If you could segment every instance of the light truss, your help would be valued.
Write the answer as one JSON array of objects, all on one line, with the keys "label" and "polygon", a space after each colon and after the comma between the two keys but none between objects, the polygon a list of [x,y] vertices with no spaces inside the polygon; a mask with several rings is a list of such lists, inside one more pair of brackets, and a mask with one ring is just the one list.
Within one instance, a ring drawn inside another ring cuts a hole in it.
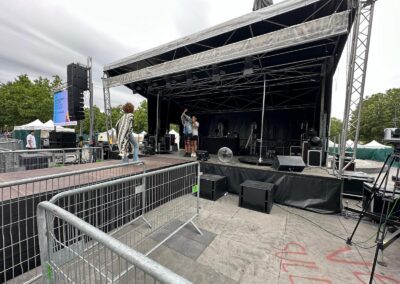
[{"label": "light truss", "polygon": [[[342,176],[347,167],[356,159],[356,155],[359,136],[360,121],[367,67],[373,17],[374,6],[375,0],[360,0],[353,27],[353,33],[351,47],[350,63],[347,81],[345,106],[340,143],[339,176]],[[344,162],[346,154],[346,142],[349,137],[354,139],[353,147],[354,147],[351,161],[346,164]]]}]

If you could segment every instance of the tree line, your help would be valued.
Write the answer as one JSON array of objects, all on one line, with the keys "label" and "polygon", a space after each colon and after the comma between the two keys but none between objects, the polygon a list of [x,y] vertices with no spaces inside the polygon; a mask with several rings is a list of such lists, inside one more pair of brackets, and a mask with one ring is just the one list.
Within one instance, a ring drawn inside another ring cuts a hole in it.
[{"label": "tree line", "polygon": [[[5,83],[0,83],[0,130],[7,131],[12,131],[15,126],[26,124],[39,118],[43,123],[53,118],[53,95],[52,90],[62,82],[60,76],[55,76],[51,79],[39,77],[37,80],[32,80],[25,74],[17,77],[14,81]],[[147,101],[144,100],[135,111],[135,118],[134,131],[137,132],[147,131]],[[94,131],[101,132],[106,131],[105,121],[106,117],[99,107],[94,106],[95,121],[94,122]],[[83,133],[89,135],[89,126],[90,122],[89,115],[90,112],[88,108],[85,108],[85,119],[81,121]],[[122,114],[121,106],[111,108],[113,126]],[[75,127],[78,134],[81,126],[80,125]]]},{"label": "tree line", "polygon": [[[381,142],[383,141],[383,132],[385,128],[400,127],[400,88],[388,89],[385,93],[377,93],[365,98],[363,101],[360,122],[360,128],[359,141],[367,143],[374,140]],[[341,132],[342,125],[342,121],[336,118],[332,117],[330,127],[330,137],[338,136]],[[351,119],[355,119],[354,114]],[[355,137],[350,137],[348,138],[352,139]]]}]

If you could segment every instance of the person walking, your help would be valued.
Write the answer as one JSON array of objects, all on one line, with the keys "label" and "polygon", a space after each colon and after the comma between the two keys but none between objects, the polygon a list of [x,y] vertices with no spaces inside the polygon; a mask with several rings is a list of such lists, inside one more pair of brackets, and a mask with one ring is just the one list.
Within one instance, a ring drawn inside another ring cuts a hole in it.
[{"label": "person walking", "polygon": [[27,137],[26,140],[27,140],[26,149],[31,150],[32,150],[36,149],[37,145],[36,147],[36,139],[34,135],[35,131],[33,129]]},{"label": "person walking", "polygon": [[134,113],[134,108],[133,104],[128,102],[122,108],[124,113],[121,117],[116,124],[117,136],[117,143],[121,157],[123,157],[123,162],[128,162],[129,146],[129,142],[133,147],[133,160],[134,162],[139,160],[138,156],[138,152],[139,148],[138,143],[133,134],[133,128],[134,118],[133,111]]},{"label": "person walking", "polygon": [[187,107],[183,112],[181,116],[181,122],[182,120],[184,138],[185,148],[185,157],[190,157],[192,152],[191,149],[192,128],[192,120],[190,116],[186,114],[188,110]]},{"label": "person walking", "polygon": [[196,116],[192,116],[192,135],[191,144],[192,152],[191,157],[195,157],[197,156],[196,152],[197,153],[199,139],[199,135],[198,131],[199,127],[199,123]]}]

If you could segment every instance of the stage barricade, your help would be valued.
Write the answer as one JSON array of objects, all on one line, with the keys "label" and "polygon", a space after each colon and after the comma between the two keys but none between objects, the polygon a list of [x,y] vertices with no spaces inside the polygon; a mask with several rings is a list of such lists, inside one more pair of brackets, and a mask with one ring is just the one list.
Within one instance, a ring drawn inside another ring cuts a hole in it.
[{"label": "stage barricade", "polygon": [[77,164],[92,163],[103,160],[104,155],[102,147],[85,147],[83,148],[73,148],[51,149],[24,150],[6,151],[0,151],[0,173],[30,170],[64,166],[70,164]]},{"label": "stage barricade", "polygon": [[145,165],[141,162],[120,164],[57,174],[33,178],[23,179],[22,175],[20,180],[10,182],[0,183],[0,282],[19,283],[28,281],[36,278],[41,275],[41,270],[37,268],[40,264],[39,245],[36,221],[36,212],[37,206],[40,202],[49,200],[55,195],[62,192],[87,185],[91,185],[133,175],[138,173],[145,172]]},{"label": "stage barricade", "polygon": [[[79,283],[92,277],[91,282],[106,282],[125,281],[137,283],[136,267],[140,268],[140,274],[144,270],[140,263],[128,260],[139,253],[147,256],[160,246],[182,228],[190,223],[202,234],[193,221],[199,212],[199,195],[200,165],[197,161],[120,179],[63,192],[55,196],[48,202],[39,204],[38,222],[42,269],[45,276],[56,283],[65,281]],[[177,227],[172,233],[160,240],[155,237],[157,232],[163,228],[172,225]],[[153,277],[162,283],[179,283],[182,279],[176,282],[166,281]],[[115,247],[126,248],[125,254],[122,250],[116,252]],[[87,273],[75,273],[85,269]],[[112,244],[108,247],[106,241]]]}]

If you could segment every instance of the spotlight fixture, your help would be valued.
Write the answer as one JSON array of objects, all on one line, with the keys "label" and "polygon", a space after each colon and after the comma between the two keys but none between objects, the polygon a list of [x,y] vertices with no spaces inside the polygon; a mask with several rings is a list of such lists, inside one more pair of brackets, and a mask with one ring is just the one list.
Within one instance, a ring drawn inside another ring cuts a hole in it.
[{"label": "spotlight fixture", "polygon": [[251,57],[245,57],[243,73],[243,76],[247,76],[253,74],[254,72],[253,63],[251,59]]},{"label": "spotlight fixture", "polygon": [[213,64],[212,69],[212,80],[215,81],[220,81],[221,77],[220,78],[220,73],[219,66],[215,64]]}]

